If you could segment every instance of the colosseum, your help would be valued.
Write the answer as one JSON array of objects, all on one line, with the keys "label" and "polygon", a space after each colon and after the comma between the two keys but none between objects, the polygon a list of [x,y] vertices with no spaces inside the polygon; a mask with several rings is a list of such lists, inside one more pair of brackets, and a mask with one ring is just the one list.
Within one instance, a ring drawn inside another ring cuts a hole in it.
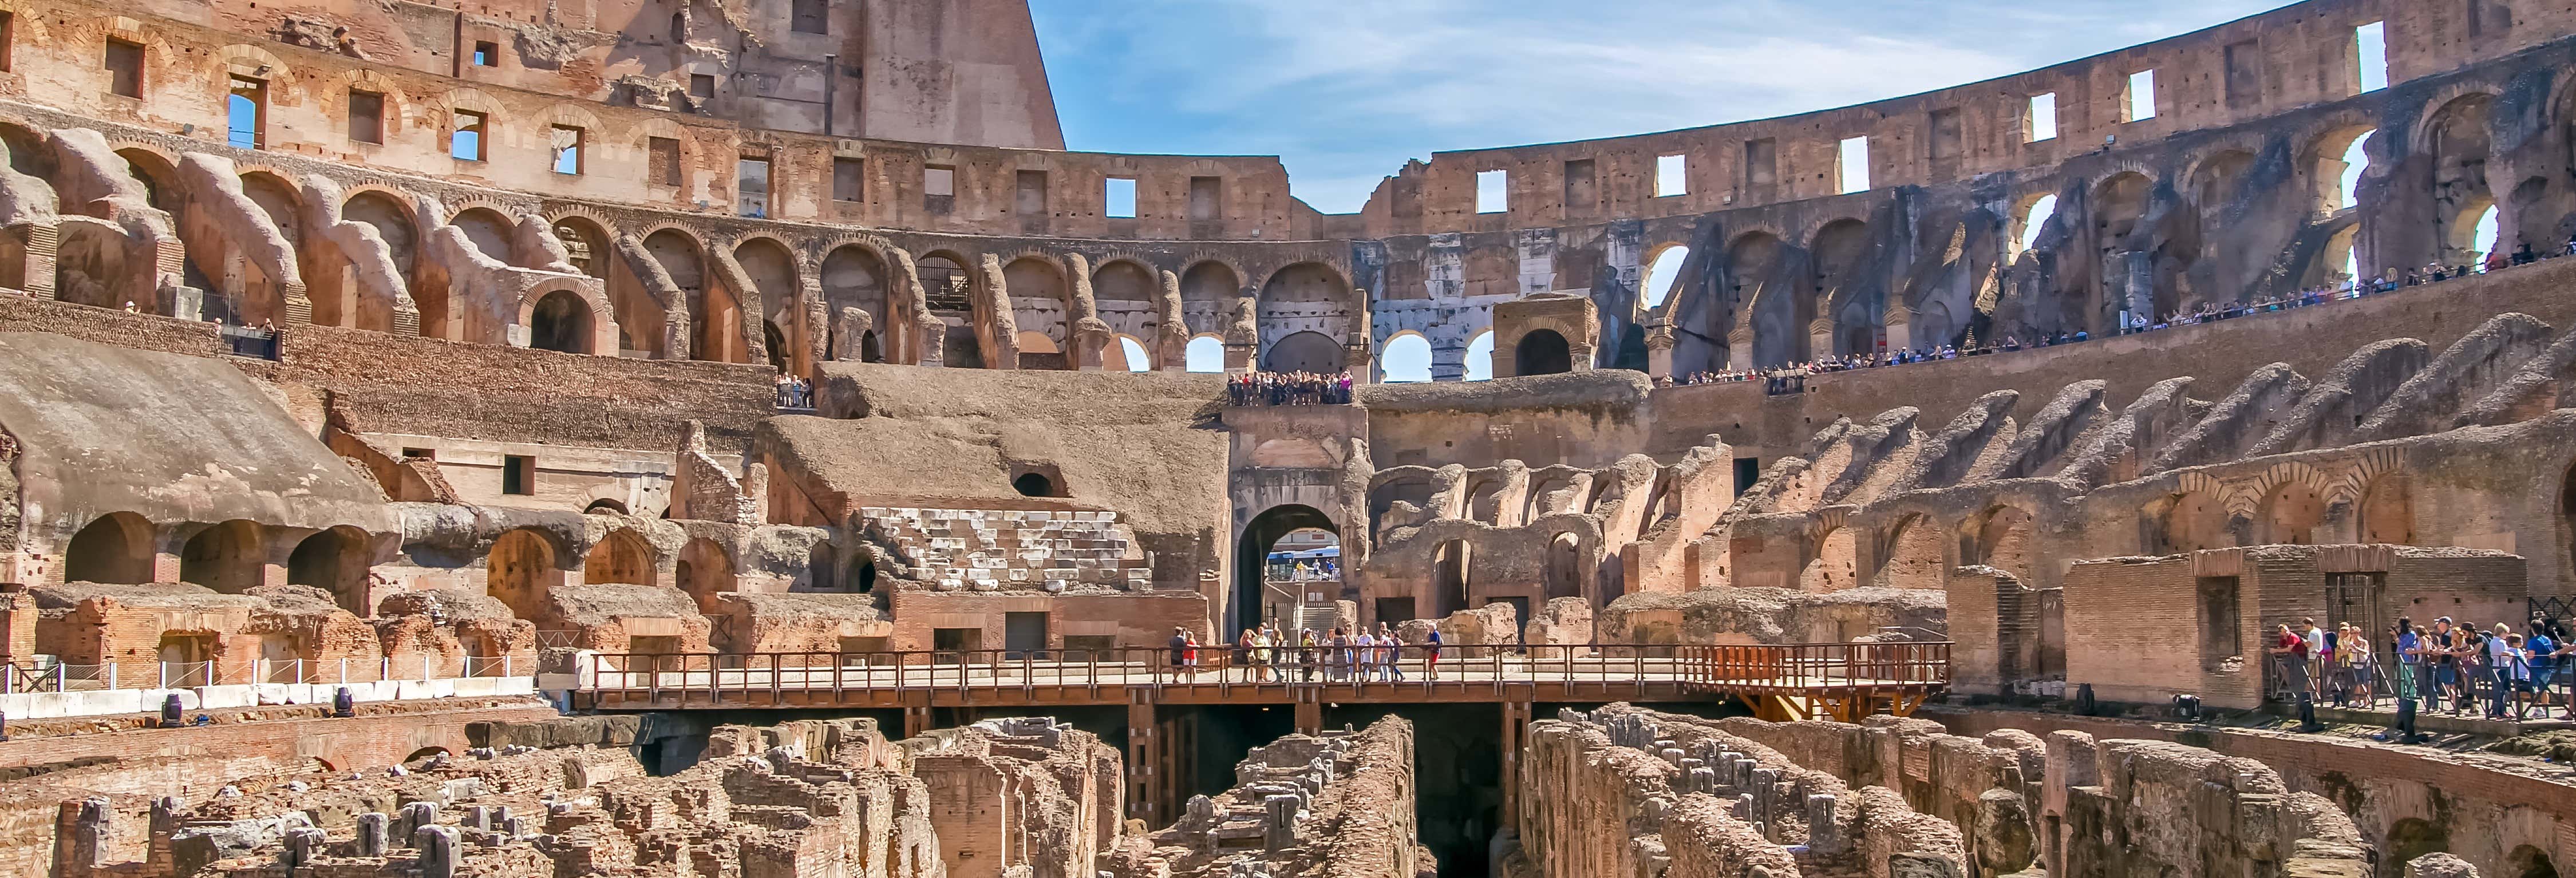
[{"label": "colosseum", "polygon": [[1027,0],[269,0],[0,0],[0,791],[0,878],[686,878],[2002,878],[2555,878],[2576,847],[2576,227],[2576,8],[2557,0],[2310,0],[2184,35],[1954,88],[1798,115],[1606,139],[1441,152],[1393,169],[1357,213],[1324,214],[1293,195],[1281,158],[1070,152]]}]

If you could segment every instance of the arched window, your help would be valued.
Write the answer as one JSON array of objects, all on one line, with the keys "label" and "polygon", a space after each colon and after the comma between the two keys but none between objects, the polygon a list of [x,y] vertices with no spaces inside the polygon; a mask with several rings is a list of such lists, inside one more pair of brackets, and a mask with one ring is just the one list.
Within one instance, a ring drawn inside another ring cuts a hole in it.
[{"label": "arched window", "polygon": [[590,305],[579,295],[569,290],[556,290],[545,295],[537,304],[530,319],[530,347],[536,349],[581,354],[591,353],[593,329]]},{"label": "arched window", "polygon": [[2045,194],[2031,202],[2017,219],[2019,232],[2015,253],[2024,252],[2034,247],[2049,221],[2054,218],[2059,196],[2052,194]]},{"label": "arched window", "polygon": [[1566,373],[1572,371],[1571,354],[1566,338],[1553,330],[1539,329],[1526,332],[1517,343],[1515,355],[1515,374],[1524,376]]},{"label": "arched window", "polygon": [[1112,371],[1145,372],[1152,371],[1153,365],[1150,357],[1143,346],[1137,339],[1123,335],[1118,337],[1118,343],[1105,359],[1104,368]]},{"label": "arched window", "polygon": [[1225,369],[1225,346],[1221,339],[1213,335],[1203,335],[1190,339],[1185,350],[1185,363],[1187,371],[1194,373],[1223,373]]},{"label": "arched window", "polygon": [[1647,308],[1659,308],[1670,298],[1682,267],[1689,257],[1690,249],[1686,246],[1672,246],[1657,255],[1648,268],[1643,279],[1641,289],[1642,300]]},{"label": "arched window", "polygon": [[1384,383],[1426,382],[1432,380],[1431,365],[1431,347],[1427,339],[1417,332],[1401,332],[1388,341],[1382,350],[1379,361]]}]

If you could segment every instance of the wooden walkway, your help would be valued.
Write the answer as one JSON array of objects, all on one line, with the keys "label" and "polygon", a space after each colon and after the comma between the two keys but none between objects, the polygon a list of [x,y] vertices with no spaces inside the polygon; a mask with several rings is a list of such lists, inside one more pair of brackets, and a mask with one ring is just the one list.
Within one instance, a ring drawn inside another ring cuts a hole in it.
[{"label": "wooden walkway", "polygon": [[1762,716],[1781,719],[1828,718],[1851,720],[1881,712],[1903,715],[1947,685],[1949,642],[1724,646],[1650,646],[1599,644],[1516,648],[1448,647],[1436,659],[1421,647],[1404,647],[1389,669],[1330,648],[1273,650],[1269,659],[1202,647],[1191,662],[1176,661],[1166,648],[1125,648],[1076,654],[998,650],[864,653],[596,654],[583,658],[575,707],[612,711],[771,708],[1034,708],[1089,705],[1289,704],[1318,711],[1322,703],[1589,702],[1661,702],[1742,700]]}]

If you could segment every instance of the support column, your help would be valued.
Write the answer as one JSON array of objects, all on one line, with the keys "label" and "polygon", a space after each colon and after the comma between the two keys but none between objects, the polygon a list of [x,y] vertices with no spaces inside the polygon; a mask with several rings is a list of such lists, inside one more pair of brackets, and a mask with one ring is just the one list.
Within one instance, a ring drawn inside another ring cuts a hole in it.
[{"label": "support column", "polygon": [[1150,690],[1132,688],[1129,693],[1127,732],[1128,798],[1128,818],[1143,820],[1150,827],[1164,824],[1154,793],[1160,765],[1156,704],[1150,700]]},{"label": "support column", "polygon": [[904,737],[908,739],[919,737],[933,728],[932,709],[927,703],[920,705],[908,705],[904,707]]},{"label": "support column", "polygon": [[1502,804],[1500,820],[1504,826],[1518,826],[1519,779],[1518,769],[1528,726],[1532,719],[1534,704],[1527,701],[1507,700],[1500,703],[1502,732],[1500,740]]},{"label": "support column", "polygon": [[1320,691],[1315,687],[1303,687],[1296,690],[1297,700],[1295,707],[1295,731],[1300,734],[1311,735],[1320,735],[1323,723],[1321,711]]}]

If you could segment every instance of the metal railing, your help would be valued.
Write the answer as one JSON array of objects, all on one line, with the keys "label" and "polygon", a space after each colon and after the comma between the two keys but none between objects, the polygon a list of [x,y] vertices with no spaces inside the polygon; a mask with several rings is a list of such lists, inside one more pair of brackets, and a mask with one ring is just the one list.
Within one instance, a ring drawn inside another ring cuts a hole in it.
[{"label": "metal railing", "polygon": [[508,657],[463,656],[452,660],[425,656],[415,659],[382,657],[323,660],[305,659],[261,659],[232,663],[211,661],[181,662],[144,661],[100,664],[76,664],[56,662],[0,662],[0,694],[94,691],[125,689],[170,689],[220,685],[369,683],[392,680],[428,680],[532,675],[531,664]]},{"label": "metal railing", "polygon": [[587,657],[585,692],[681,700],[779,702],[783,696],[931,690],[981,691],[1082,689],[1088,697],[1102,697],[1102,689],[1183,687],[1221,694],[1339,687],[1357,694],[1442,690],[1502,692],[1507,686],[1551,685],[1571,693],[1594,689],[1608,696],[1644,690],[1671,693],[1784,692],[1826,689],[1937,688],[1949,680],[1949,642],[1725,646],[1606,644],[1503,646],[1200,646],[1177,655],[1168,647],[1128,647],[1074,651],[991,649],[834,653],[830,652],[626,654],[597,653]]},{"label": "metal railing", "polygon": [[234,326],[219,326],[218,331],[226,346],[225,352],[232,355],[274,361],[280,359],[279,335],[276,331]]}]

